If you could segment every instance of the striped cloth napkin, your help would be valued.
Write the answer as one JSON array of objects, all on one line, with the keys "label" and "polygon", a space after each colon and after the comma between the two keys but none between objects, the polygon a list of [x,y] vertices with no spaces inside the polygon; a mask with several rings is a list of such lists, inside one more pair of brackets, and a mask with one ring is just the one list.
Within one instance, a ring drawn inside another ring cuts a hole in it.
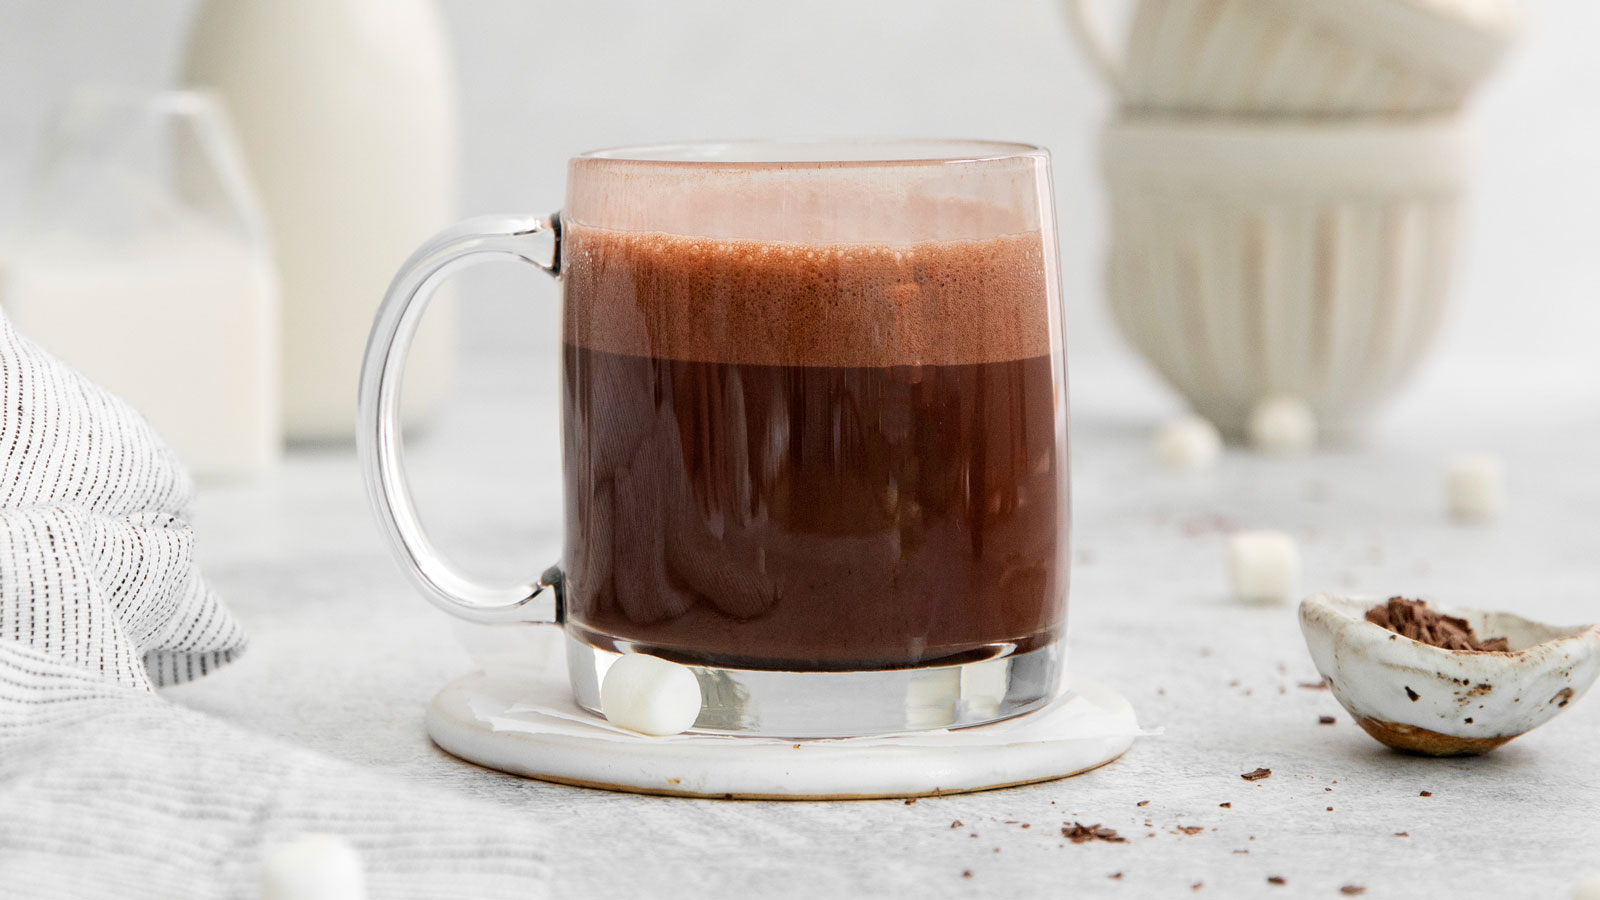
[{"label": "striped cloth napkin", "polygon": [[0,313],[0,898],[242,898],[259,896],[263,860],[274,846],[308,832],[348,837],[362,857],[370,898],[539,898],[548,894],[543,829],[504,810],[416,789],[228,725],[165,700],[154,689],[203,676],[244,651],[244,631],[203,580],[193,559],[193,534],[184,517],[194,487],[176,458],[135,411],[17,334]]}]

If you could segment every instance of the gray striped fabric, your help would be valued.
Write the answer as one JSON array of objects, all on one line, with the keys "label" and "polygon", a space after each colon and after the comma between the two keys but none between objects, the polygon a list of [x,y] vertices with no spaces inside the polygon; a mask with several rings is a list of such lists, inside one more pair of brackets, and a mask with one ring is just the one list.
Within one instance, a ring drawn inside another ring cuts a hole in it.
[{"label": "gray striped fabric", "polygon": [[0,638],[28,644],[130,686],[146,688],[193,679],[243,650],[243,631],[205,584],[192,557],[192,533],[182,517],[195,488],[178,460],[134,410],[23,338],[0,315]]},{"label": "gray striped fabric", "polygon": [[0,898],[244,898],[258,896],[262,858],[274,844],[308,831],[348,836],[362,854],[372,898],[538,898],[548,894],[542,830],[505,811],[413,789],[206,717],[160,698],[152,688],[200,677],[243,651],[243,630],[208,588],[193,561],[191,529],[182,516],[194,490],[180,463],[135,411],[19,336],[0,313]]}]

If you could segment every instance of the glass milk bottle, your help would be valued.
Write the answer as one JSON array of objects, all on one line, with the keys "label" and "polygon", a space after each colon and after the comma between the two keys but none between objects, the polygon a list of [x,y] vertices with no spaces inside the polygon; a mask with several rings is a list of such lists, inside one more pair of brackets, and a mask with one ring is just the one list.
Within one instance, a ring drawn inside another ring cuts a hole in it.
[{"label": "glass milk bottle", "polygon": [[[394,269],[420,240],[454,216],[456,150],[454,85],[442,25],[432,0],[206,0],[200,7],[190,41],[184,78],[221,94],[233,118],[264,205],[284,289],[284,424],[291,440],[342,440],[353,435],[357,374],[372,315]],[[406,376],[404,419],[414,425],[444,394],[453,360],[454,334],[449,316],[434,314],[421,328]]]},{"label": "glass milk bottle", "polygon": [[101,89],[77,92],[55,112],[0,277],[0,303],[18,330],[139,410],[199,480],[255,475],[271,467],[281,453],[278,297],[264,226],[224,113],[214,97],[194,92],[144,93]]}]

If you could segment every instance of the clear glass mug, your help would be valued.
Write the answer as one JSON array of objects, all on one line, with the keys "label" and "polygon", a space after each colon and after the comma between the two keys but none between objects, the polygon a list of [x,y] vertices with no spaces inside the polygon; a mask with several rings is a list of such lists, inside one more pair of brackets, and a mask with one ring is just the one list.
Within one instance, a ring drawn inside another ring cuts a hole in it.
[{"label": "clear glass mug", "polygon": [[[684,144],[595,151],[570,160],[564,209],[554,216],[477,218],[443,232],[405,262],[377,314],[362,373],[358,440],[373,506],[408,575],[429,600],[454,615],[485,623],[554,623],[564,630],[573,695],[580,706],[601,715],[600,682],[619,654],[646,653],[690,668],[702,691],[696,731],[800,737],[838,737],[984,724],[1041,707],[1060,691],[1069,565],[1069,486],[1064,353],[1048,153],[1033,146],[975,140]],[[562,282],[562,433],[566,532],[564,560],[529,584],[485,585],[455,567],[431,546],[403,480],[398,406],[406,349],[432,293],[452,272],[507,256],[539,266]]]}]

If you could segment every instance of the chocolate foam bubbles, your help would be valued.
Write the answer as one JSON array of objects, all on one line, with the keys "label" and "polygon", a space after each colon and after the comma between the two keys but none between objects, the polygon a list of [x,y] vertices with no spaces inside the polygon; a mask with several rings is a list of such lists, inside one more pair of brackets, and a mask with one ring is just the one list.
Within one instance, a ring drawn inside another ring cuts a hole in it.
[{"label": "chocolate foam bubbles", "polygon": [[1054,279],[1040,231],[958,241],[931,241],[901,245],[854,243],[818,244],[693,237],[655,232],[620,231],[568,222],[564,233],[565,341],[590,350],[685,361],[796,366],[856,366],[955,365],[1029,359],[1050,353],[1049,291]]}]

